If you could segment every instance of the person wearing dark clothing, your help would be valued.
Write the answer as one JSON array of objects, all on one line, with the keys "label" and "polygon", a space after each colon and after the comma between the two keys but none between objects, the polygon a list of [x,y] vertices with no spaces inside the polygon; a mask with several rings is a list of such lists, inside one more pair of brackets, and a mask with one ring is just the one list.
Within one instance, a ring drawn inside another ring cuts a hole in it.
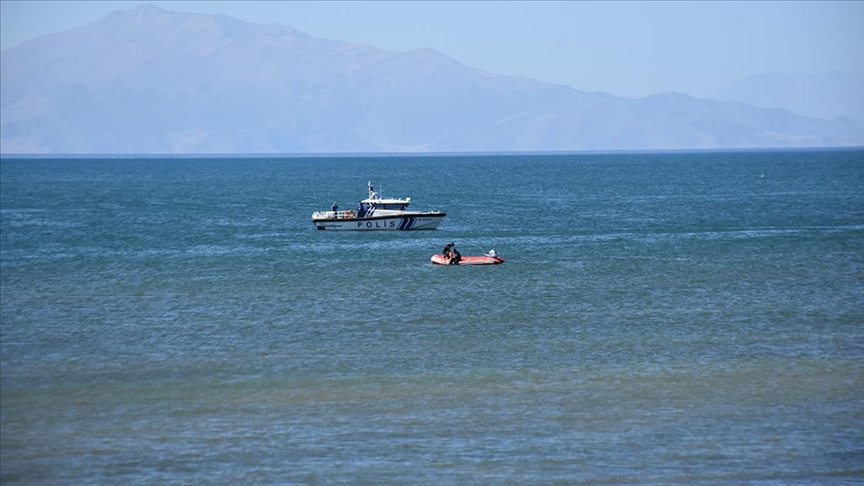
[{"label": "person wearing dark clothing", "polygon": [[442,250],[442,253],[445,258],[449,258],[450,249],[454,246],[454,243],[450,242],[452,243],[448,243]]},{"label": "person wearing dark clothing", "polygon": [[331,205],[331,210],[334,214],[334,218],[335,217],[337,216],[338,208],[338,204],[335,200],[332,206]]},{"label": "person wearing dark clothing", "polygon": [[450,256],[451,254],[450,260],[448,264],[453,265],[458,264],[461,260],[461,254],[454,248],[452,248],[451,251]]}]

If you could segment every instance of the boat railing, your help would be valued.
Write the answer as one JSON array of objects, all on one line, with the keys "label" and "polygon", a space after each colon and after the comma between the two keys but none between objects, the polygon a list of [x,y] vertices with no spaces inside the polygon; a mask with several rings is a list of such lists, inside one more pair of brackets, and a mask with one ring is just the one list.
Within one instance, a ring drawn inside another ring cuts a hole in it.
[{"label": "boat railing", "polygon": [[313,213],[312,217],[315,219],[352,219],[356,218],[356,211],[352,210],[344,210],[342,211],[317,211]]}]

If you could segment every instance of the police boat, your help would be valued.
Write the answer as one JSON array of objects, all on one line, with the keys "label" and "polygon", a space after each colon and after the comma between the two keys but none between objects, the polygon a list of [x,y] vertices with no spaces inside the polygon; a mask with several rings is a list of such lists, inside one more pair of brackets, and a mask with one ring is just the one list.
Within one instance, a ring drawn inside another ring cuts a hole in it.
[{"label": "police boat", "polygon": [[382,198],[369,181],[367,185],[368,193],[367,198],[360,201],[356,209],[344,210],[340,211],[336,205],[329,211],[317,211],[312,214],[312,221],[318,230],[344,230],[363,231],[386,230],[435,230],[447,214],[439,211],[430,211],[426,212],[407,210],[412,198]]}]

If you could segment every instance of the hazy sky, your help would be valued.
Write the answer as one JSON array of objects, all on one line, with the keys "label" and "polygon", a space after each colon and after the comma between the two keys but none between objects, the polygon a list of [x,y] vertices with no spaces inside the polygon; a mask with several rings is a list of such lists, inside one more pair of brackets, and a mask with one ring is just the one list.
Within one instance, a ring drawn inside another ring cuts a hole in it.
[{"label": "hazy sky", "polygon": [[0,48],[6,49],[26,40],[93,22],[111,10],[127,10],[146,2],[171,11],[226,14],[248,22],[285,24],[319,38],[364,42],[386,50],[402,51],[425,47],[433,48],[469,66],[499,74],[520,76],[564,84],[583,90],[607,92],[621,96],[641,96],[674,90],[705,97],[746,76],[765,73],[806,75],[840,71],[864,75],[864,1],[692,1],[651,2],[530,1],[312,1],[64,1],[0,0]]}]

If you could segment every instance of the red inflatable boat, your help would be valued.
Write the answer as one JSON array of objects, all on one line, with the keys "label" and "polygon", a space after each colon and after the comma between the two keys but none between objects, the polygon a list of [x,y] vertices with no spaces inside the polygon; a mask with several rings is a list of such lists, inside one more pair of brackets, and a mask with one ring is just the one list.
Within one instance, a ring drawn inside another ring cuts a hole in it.
[{"label": "red inflatable boat", "polygon": [[[481,256],[462,256],[460,260],[456,265],[492,265],[504,263],[504,260],[500,257],[496,255],[483,255]],[[441,254],[436,254],[431,257],[432,264],[443,265],[448,265],[450,260]]]}]

